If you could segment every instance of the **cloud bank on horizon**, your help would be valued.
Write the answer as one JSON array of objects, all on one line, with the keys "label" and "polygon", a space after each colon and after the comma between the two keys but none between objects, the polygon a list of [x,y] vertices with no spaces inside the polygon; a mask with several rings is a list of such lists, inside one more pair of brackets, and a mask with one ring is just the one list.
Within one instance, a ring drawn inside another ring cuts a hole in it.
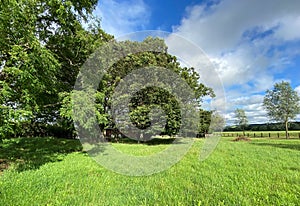
[{"label": "cloud bank on horizon", "polygon": [[[105,31],[118,37],[127,33],[150,29],[165,29],[173,34],[179,35],[194,43],[204,51],[214,65],[224,85],[226,97],[226,114],[227,124],[234,124],[234,110],[239,107],[245,110],[250,123],[262,123],[268,121],[262,103],[265,91],[272,88],[275,82],[284,80],[291,82],[292,87],[300,94],[300,72],[298,68],[300,64],[300,0],[288,0],[284,1],[278,0],[248,0],[240,1],[226,0],[198,1],[198,3],[187,1],[181,4],[182,12],[174,14],[173,7],[174,1],[168,0],[164,2],[160,9],[164,13],[157,13],[159,1],[127,0],[120,1],[114,0],[102,0],[94,13],[102,18],[102,26]],[[172,40],[171,36],[165,41],[174,54],[187,50]],[[165,22],[161,23],[162,19],[172,18],[179,21],[171,21],[167,27]],[[194,54],[190,52],[191,58],[198,58],[191,56]],[[300,116],[296,119],[300,121]]]}]

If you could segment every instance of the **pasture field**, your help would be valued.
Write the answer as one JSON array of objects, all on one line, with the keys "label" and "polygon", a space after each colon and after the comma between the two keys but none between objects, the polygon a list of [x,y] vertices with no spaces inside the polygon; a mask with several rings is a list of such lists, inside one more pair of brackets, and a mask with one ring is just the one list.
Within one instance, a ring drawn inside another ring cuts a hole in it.
[{"label": "pasture field", "polygon": [[[285,131],[245,131],[245,136],[248,137],[263,137],[278,138],[282,139],[286,138],[285,133]],[[222,132],[222,136],[228,137],[233,136],[237,137],[235,136],[243,135],[243,132],[241,131],[234,131],[232,132]],[[291,139],[295,139],[300,138],[300,131],[289,131],[289,136]]]},{"label": "pasture field", "polygon": [[[0,156],[2,172],[0,176],[0,205],[119,205],[299,205],[300,199],[300,139],[282,139],[254,138],[249,141],[233,142],[234,137],[222,137],[214,152],[204,161],[199,161],[199,153],[205,139],[197,139],[193,146],[181,161],[166,171],[148,176],[134,177],[121,175],[108,170],[99,165],[83,151],[79,141],[73,140],[46,138],[24,138],[5,140],[0,145]],[[120,148],[123,152],[140,155],[147,155],[166,148],[169,144],[152,144],[112,143],[116,148]]]}]

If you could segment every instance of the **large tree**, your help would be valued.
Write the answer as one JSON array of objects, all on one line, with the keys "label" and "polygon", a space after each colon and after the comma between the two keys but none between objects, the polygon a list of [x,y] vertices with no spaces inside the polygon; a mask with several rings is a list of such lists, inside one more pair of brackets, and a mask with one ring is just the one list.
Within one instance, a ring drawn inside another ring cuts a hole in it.
[{"label": "large tree", "polygon": [[[114,58],[108,59],[112,61],[111,67],[105,68],[105,72],[99,84],[99,87],[95,93],[96,107],[96,113],[97,121],[101,129],[108,127],[113,128],[116,126],[111,115],[112,113],[112,96],[117,96],[117,99],[114,99],[114,105],[120,105],[124,108],[118,111],[120,115],[127,112],[131,118],[126,120],[132,122],[139,130],[144,130],[150,126],[151,122],[151,115],[155,117],[159,114],[153,112],[154,107],[159,107],[166,117],[166,123],[164,128],[159,128],[154,125],[153,129],[148,131],[143,137],[145,141],[150,138],[152,134],[161,132],[163,134],[174,135],[179,131],[182,121],[182,116],[178,102],[173,94],[164,89],[164,83],[158,80],[156,86],[145,87],[138,79],[146,79],[147,73],[134,74],[134,71],[147,68],[151,71],[155,71],[155,67],[171,72],[187,84],[194,94],[194,100],[197,104],[196,108],[199,108],[203,97],[209,95],[213,97],[214,93],[212,89],[207,87],[198,81],[200,77],[194,68],[181,67],[175,56],[173,56],[167,53],[167,47],[162,39],[149,37],[141,42],[134,42],[130,41],[118,42],[111,41],[109,45],[112,49],[105,53],[105,60],[110,52],[117,56],[130,53],[126,57],[122,58],[115,62]],[[132,96],[128,105],[124,104],[124,100],[128,95],[128,88],[119,86],[128,75],[134,75],[133,79],[129,78],[127,80],[131,88],[142,88]],[[85,120],[84,110],[79,109],[76,114],[75,121],[85,128],[89,128],[95,124],[89,120]],[[65,100],[69,104],[65,104],[61,111],[66,117],[73,118],[71,110],[73,105],[70,97]],[[165,80],[170,79],[170,76],[162,77],[162,75],[171,74],[162,72],[158,75]],[[173,81],[171,87],[175,88],[180,86],[177,81]],[[184,90],[178,90],[180,96],[184,97],[186,94]],[[115,90],[118,86],[120,94],[116,95]],[[81,95],[76,96],[77,102],[80,102]],[[142,48],[146,48],[146,51],[140,52]],[[186,131],[187,135],[190,132]],[[100,60],[103,58],[100,56]],[[96,73],[91,71],[90,73]],[[151,81],[154,81],[152,77]],[[194,124],[198,124],[196,121]]]},{"label": "large tree", "polygon": [[200,109],[199,112],[200,120],[198,128],[198,136],[203,137],[205,137],[205,134],[207,134],[211,131],[209,131],[211,122],[212,113],[213,113],[212,111],[208,111],[203,109]]},{"label": "large tree", "polygon": [[289,138],[288,133],[288,127],[289,121],[295,118],[296,116],[300,111],[300,106],[299,104],[300,98],[296,91],[293,90],[289,82],[281,81],[283,82],[277,83],[275,84],[273,89],[271,90],[267,90],[264,98],[263,105],[266,110],[267,110],[267,114],[271,119],[275,121],[285,123],[286,138]]},{"label": "large tree", "polygon": [[[100,29],[99,20],[92,16],[92,12],[98,0],[11,0],[0,3],[0,100],[0,136],[25,135],[44,135],[49,134],[49,126],[54,125],[74,131],[70,94],[74,85],[80,68],[96,48],[113,39],[114,38]],[[196,100],[200,103],[202,97],[206,95],[213,95],[213,91],[199,82],[199,76],[193,68],[180,67],[180,65],[175,57],[167,53],[167,47],[161,39],[146,38],[143,42],[119,42],[113,41],[117,52],[121,57],[123,53],[131,54],[111,65],[104,76],[95,95],[96,111],[97,119],[101,129],[114,124],[110,115],[111,103],[111,96],[121,79],[137,68],[153,66],[162,67],[174,72],[184,79],[194,92]],[[180,126],[178,106],[174,100],[174,96],[156,88],[146,90],[149,97],[142,98],[150,104],[159,104],[168,115],[166,128],[164,132],[168,134],[175,134]],[[133,98],[130,104],[131,119],[138,127],[143,128],[149,124],[149,118],[144,118],[151,108],[138,98]],[[142,48],[150,48],[148,52],[138,52]],[[92,120],[83,121],[88,125]]]},{"label": "large tree", "polygon": [[244,110],[242,109],[236,109],[235,112],[235,118],[236,118],[235,123],[243,132],[244,137],[245,135],[245,127],[246,127],[248,123],[248,119],[246,115]]},{"label": "large tree", "polygon": [[[63,92],[67,92],[71,91],[80,67],[99,44],[112,38],[111,36],[104,33],[100,28],[97,20],[92,18],[92,12],[98,0],[68,0],[64,1],[58,0],[10,0],[1,2],[0,7],[0,108],[0,136],[19,135],[33,135],[34,132],[42,133],[46,133],[40,125],[44,125],[50,122],[63,122],[58,112],[61,105],[59,94]],[[92,20],[93,25],[88,26],[87,20]]]}]

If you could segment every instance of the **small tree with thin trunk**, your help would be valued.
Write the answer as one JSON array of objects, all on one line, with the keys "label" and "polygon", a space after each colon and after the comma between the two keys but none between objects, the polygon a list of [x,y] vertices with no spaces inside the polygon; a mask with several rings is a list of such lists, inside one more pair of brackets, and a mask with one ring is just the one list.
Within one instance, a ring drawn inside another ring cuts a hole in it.
[{"label": "small tree with thin trunk", "polygon": [[236,109],[235,112],[235,116],[236,120],[235,122],[243,132],[243,136],[245,136],[245,127],[247,126],[248,122],[248,120],[244,110],[242,109]]},{"label": "small tree with thin trunk", "polygon": [[295,118],[296,116],[300,111],[300,106],[299,104],[300,98],[296,91],[294,91],[290,85],[290,83],[282,81],[283,82],[277,83],[275,84],[273,89],[271,90],[267,90],[264,98],[263,105],[264,107],[267,111],[268,116],[273,120],[279,122],[283,122],[285,125],[286,136],[287,140],[289,138],[288,131],[288,127],[289,121]]},{"label": "small tree with thin trunk", "polygon": [[210,125],[209,130],[211,133],[218,132],[222,132],[224,128],[226,123],[225,119],[221,114],[216,111],[214,111],[213,113],[212,111]]}]

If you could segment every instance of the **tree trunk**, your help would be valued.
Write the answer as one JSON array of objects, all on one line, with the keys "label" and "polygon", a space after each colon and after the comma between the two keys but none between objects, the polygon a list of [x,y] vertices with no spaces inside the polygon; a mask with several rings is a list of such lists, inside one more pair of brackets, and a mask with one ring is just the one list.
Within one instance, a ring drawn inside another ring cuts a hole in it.
[{"label": "tree trunk", "polygon": [[290,138],[289,137],[288,132],[288,121],[285,121],[285,125],[286,133],[286,139]]}]

